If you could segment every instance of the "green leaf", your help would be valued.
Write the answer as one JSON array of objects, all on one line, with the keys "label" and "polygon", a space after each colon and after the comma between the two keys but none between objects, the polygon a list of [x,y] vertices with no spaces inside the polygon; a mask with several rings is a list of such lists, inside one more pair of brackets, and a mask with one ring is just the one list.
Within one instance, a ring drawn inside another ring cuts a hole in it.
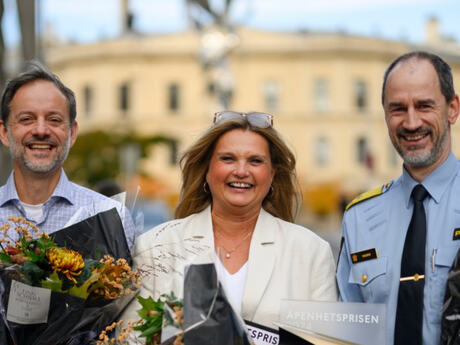
[{"label": "green leaf", "polygon": [[82,285],[89,279],[93,272],[93,267],[97,267],[98,261],[90,259],[86,259],[84,262],[84,267],[81,271],[81,274],[75,277],[77,281],[77,286],[81,286]]},{"label": "green leaf", "polygon": [[140,337],[144,337],[148,339],[146,343],[150,343],[149,342],[154,335],[161,332],[162,326],[162,318],[160,317],[150,322],[145,323],[141,325],[133,327],[134,330],[141,331]]},{"label": "green leaf", "polygon": [[137,313],[141,319],[146,320],[150,319],[149,318],[149,316],[147,315],[150,310],[153,310],[151,309],[147,309],[143,308],[139,310],[138,309]]},{"label": "green leaf", "polygon": [[2,252],[0,252],[0,260],[7,263],[12,263],[12,260],[10,256]]},{"label": "green leaf", "polygon": [[82,285],[88,280],[91,275],[91,271],[90,269],[85,267],[85,268],[82,269],[80,275],[79,275],[75,277],[77,282],[75,285],[77,286],[81,286]]},{"label": "green leaf", "polygon": [[161,331],[161,324],[158,326],[152,327],[147,329],[140,334],[141,337],[148,337],[152,336],[157,333]]},{"label": "green leaf", "polygon": [[59,272],[58,274],[61,280],[63,285],[62,284],[62,289],[64,290],[68,290],[75,286],[75,283],[67,278],[65,275]]},{"label": "green leaf", "polygon": [[99,259],[97,260],[98,262],[100,258],[101,259],[103,255],[102,256],[102,252],[98,249],[96,249],[95,258]]},{"label": "green leaf", "polygon": [[97,289],[97,282],[100,277],[100,273],[96,271],[93,271],[90,277],[80,286],[73,286],[70,290],[69,288],[69,293],[75,296],[85,299],[87,299],[91,293],[96,287]]},{"label": "green leaf", "polygon": [[49,289],[53,291],[60,292],[64,292],[62,289],[62,282],[59,277],[56,271],[53,271],[53,272],[50,276],[45,279],[41,281],[41,287]]},{"label": "green leaf", "polygon": [[[140,337],[146,338],[146,343],[149,343],[155,334],[160,333],[163,326],[163,320],[165,304],[172,306],[181,306],[183,305],[182,301],[177,298],[173,293],[169,294],[162,294],[158,300],[154,300],[152,297],[144,298],[141,296],[137,296],[137,298],[142,307],[141,309],[137,311],[138,315],[144,320],[144,323],[140,325],[134,327],[134,329],[141,332]],[[155,313],[150,312],[155,310]]]},{"label": "green leaf", "polygon": [[142,296],[137,296],[137,298],[139,302],[144,309],[150,310],[154,310],[159,307],[157,306],[162,306],[164,302],[160,301],[155,301],[151,296],[147,298],[143,298]]},{"label": "green leaf", "polygon": [[57,243],[54,242],[52,238],[48,238],[48,239],[43,236],[37,240],[38,245],[40,248],[49,249],[53,247],[57,247]]},{"label": "green leaf", "polygon": [[46,273],[39,266],[34,263],[30,261],[25,261],[22,267],[22,271],[24,274],[25,280],[27,285],[28,284],[34,286],[40,286],[40,281],[44,278]]},{"label": "green leaf", "polygon": [[31,259],[29,260],[33,262],[37,262],[41,261],[42,257],[41,256],[36,254],[34,250],[28,250],[27,252],[26,250],[26,255]]},{"label": "green leaf", "polygon": [[85,267],[92,268],[90,269],[102,267],[102,264],[98,261],[100,260],[90,259],[85,259],[84,263]]}]

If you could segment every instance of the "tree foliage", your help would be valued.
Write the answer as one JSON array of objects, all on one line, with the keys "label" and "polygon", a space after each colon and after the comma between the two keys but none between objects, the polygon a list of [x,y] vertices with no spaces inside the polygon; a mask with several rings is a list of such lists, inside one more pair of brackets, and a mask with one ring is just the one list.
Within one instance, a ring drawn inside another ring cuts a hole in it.
[{"label": "tree foliage", "polygon": [[140,153],[140,158],[145,158],[148,153],[148,148],[155,144],[160,143],[174,145],[175,141],[173,139],[161,136],[142,137],[133,133],[119,133],[107,132],[98,130],[84,133],[79,135],[64,165],[64,168],[70,180],[80,184],[93,186],[99,181],[110,178],[115,180],[120,174],[120,152],[124,146],[134,144],[138,146]]}]

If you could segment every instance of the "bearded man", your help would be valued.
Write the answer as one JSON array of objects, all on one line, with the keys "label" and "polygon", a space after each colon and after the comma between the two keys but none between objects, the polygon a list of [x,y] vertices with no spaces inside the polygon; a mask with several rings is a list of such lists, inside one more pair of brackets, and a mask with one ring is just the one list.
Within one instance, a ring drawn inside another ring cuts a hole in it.
[{"label": "bearded man", "polygon": [[339,259],[337,277],[341,300],[351,302],[386,303],[386,344],[440,344],[441,317],[448,273],[460,246],[460,164],[451,151],[451,125],[455,124],[459,113],[459,97],[455,94],[450,66],[439,57],[428,52],[412,52],[401,56],[392,62],[385,72],[382,90],[382,102],[390,139],[403,160],[403,173],[398,179],[357,198],[347,207],[342,226],[342,248]]},{"label": "bearded man", "polygon": [[128,245],[131,249],[134,238],[134,226],[130,214],[118,203],[100,194],[71,182],[67,178],[62,166],[68,155],[70,149],[77,139],[78,125],[76,118],[76,103],[74,93],[60,81],[58,77],[37,63],[32,63],[29,69],[7,82],[1,100],[0,141],[9,149],[13,165],[13,171],[4,186],[0,187],[0,224],[5,222],[10,217],[23,217],[37,225],[41,232],[51,233],[103,211],[116,207],[121,217]]}]

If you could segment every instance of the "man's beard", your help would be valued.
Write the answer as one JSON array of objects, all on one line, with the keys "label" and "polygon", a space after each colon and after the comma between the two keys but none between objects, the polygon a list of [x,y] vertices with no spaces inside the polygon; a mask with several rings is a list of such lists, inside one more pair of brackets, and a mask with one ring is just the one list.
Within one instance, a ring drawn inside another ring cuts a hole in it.
[{"label": "man's beard", "polygon": [[[444,131],[436,142],[433,142],[432,148],[427,152],[417,152],[417,150],[413,150],[407,149],[404,151],[396,140],[396,138],[393,142],[394,147],[402,158],[405,164],[411,167],[417,168],[429,166],[435,163],[446,149],[447,142],[449,130],[450,126],[446,118],[444,129]],[[398,131],[397,135],[402,134],[414,134],[418,132],[424,132],[428,131],[432,134],[431,128],[420,128],[415,131],[403,131],[405,130]]]},{"label": "man's beard", "polygon": [[[30,160],[27,156],[26,151],[26,146],[18,143],[13,139],[9,131],[8,130],[9,146],[9,150],[13,161],[18,161],[22,162],[24,166],[32,172],[37,173],[48,173],[52,171],[61,166],[66,159],[69,153],[70,147],[70,131],[67,139],[62,146],[56,146],[56,154],[49,163],[45,164],[35,163]],[[44,142],[50,142],[50,140],[37,139],[37,141]]]}]

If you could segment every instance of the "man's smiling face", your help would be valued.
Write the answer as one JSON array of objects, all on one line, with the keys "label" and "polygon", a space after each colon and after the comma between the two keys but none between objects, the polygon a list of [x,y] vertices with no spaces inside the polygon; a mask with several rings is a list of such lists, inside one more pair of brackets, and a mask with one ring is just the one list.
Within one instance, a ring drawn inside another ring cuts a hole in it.
[{"label": "man's smiling face", "polygon": [[432,64],[426,59],[413,58],[401,62],[390,72],[386,85],[384,107],[386,120],[391,141],[403,159],[407,168],[416,168],[440,165],[448,155],[450,151],[450,124],[455,123],[456,118],[441,91],[438,75]]},{"label": "man's smiling face", "polygon": [[22,170],[27,170],[34,173],[48,173],[58,170],[62,165],[68,154],[70,148],[75,141],[77,134],[77,122],[71,128],[69,116],[69,106],[66,98],[62,93],[52,82],[45,80],[37,80],[26,84],[19,88],[12,99],[10,105],[10,111],[7,125],[0,123],[0,132],[2,144],[9,147],[14,166]]}]

